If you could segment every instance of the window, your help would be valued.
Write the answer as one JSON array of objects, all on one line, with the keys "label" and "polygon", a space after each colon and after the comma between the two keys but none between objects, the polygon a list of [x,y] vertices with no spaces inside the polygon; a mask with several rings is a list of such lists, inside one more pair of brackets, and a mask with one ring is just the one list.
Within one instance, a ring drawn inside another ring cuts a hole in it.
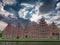
[{"label": "window", "polygon": [[20,30],[17,30],[17,32],[20,32]]},{"label": "window", "polygon": [[55,33],[52,33],[52,35],[55,35]]},{"label": "window", "polygon": [[18,35],[17,38],[18,39],[19,39]]},{"label": "window", "polygon": [[52,35],[59,35],[59,33],[52,33]]},{"label": "window", "polygon": [[27,36],[26,34],[25,38],[29,37]]},{"label": "window", "polygon": [[45,29],[41,29],[41,32],[47,32],[49,30]]},{"label": "window", "polygon": [[56,35],[59,35],[59,33],[56,33]]},{"label": "window", "polygon": [[55,29],[54,26],[53,29]]},{"label": "window", "polygon": [[40,35],[41,35],[45,36],[49,34],[47,33],[40,33]]}]

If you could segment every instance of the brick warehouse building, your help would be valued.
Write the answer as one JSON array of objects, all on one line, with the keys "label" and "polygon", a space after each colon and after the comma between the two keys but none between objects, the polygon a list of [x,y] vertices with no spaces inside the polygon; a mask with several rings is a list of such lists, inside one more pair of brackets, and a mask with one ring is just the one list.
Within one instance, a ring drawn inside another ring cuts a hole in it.
[{"label": "brick warehouse building", "polygon": [[30,25],[26,24],[25,25],[24,24],[25,28],[22,27],[20,23],[16,26],[12,26],[11,24],[8,24],[6,28],[4,30],[2,36],[2,38],[18,38],[16,39],[21,38],[60,38],[60,32],[54,22],[50,25],[47,24],[43,18],[42,18],[39,23],[40,24],[38,24],[34,22],[33,21]]}]

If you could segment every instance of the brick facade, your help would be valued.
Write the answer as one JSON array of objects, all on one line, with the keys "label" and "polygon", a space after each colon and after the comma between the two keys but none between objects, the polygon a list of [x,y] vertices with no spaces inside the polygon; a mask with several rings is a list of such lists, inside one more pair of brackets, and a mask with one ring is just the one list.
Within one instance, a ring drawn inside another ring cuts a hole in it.
[{"label": "brick facade", "polygon": [[20,23],[16,26],[13,26],[9,24],[7,26],[4,30],[2,36],[4,38],[60,38],[60,32],[54,22],[50,25],[47,24],[43,18],[41,19],[40,20],[39,24],[38,24],[34,22],[33,21],[30,25],[26,24],[25,25],[24,24],[25,28],[22,27]]}]

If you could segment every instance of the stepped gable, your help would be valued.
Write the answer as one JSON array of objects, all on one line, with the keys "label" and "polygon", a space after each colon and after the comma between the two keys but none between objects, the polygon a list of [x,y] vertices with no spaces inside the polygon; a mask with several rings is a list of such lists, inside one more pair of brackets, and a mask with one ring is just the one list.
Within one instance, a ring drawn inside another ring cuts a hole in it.
[{"label": "stepped gable", "polygon": [[26,22],[24,25],[24,28],[25,26],[24,30],[28,30],[29,26]]},{"label": "stepped gable", "polygon": [[51,38],[49,37],[50,33],[50,32],[48,24],[46,23],[44,18],[41,18],[39,24],[39,32],[40,36],[38,37],[43,38]]},{"label": "stepped gable", "polygon": [[7,26],[3,31],[2,37],[7,38],[9,38],[5,36],[7,35],[8,36],[12,34],[13,32],[14,30],[15,32],[15,27],[10,24],[7,25]]},{"label": "stepped gable", "polygon": [[24,39],[25,37],[26,39],[29,34],[29,27],[27,23],[25,23],[24,28]]},{"label": "stepped gable", "polygon": [[[30,32],[30,35],[35,35],[35,33],[37,34],[38,33],[38,26],[36,22],[31,22],[30,26],[29,26],[29,32]],[[37,32],[37,33],[36,33]]]},{"label": "stepped gable", "polygon": [[35,24],[34,20],[32,23],[31,21],[30,28],[32,30],[36,30],[37,26],[38,26],[36,22]]},{"label": "stepped gable", "polygon": [[52,22],[51,26],[58,28],[57,27],[57,25],[56,27],[55,22]]},{"label": "stepped gable", "polygon": [[41,26],[48,25],[43,17],[42,19],[41,17],[39,24]]},{"label": "stepped gable", "polygon": [[36,39],[35,33],[37,35],[36,31],[37,31],[36,27],[36,23],[35,22],[31,22],[31,24],[30,25],[26,24],[25,25],[25,29],[26,27],[25,32],[25,38],[31,38],[35,37]]},{"label": "stepped gable", "polygon": [[19,38],[23,38],[24,30],[21,24],[22,23],[17,23],[19,24],[15,27],[17,27],[16,32],[17,30],[17,37]]},{"label": "stepped gable", "polygon": [[53,21],[52,24],[50,26],[50,34],[51,38],[59,38],[59,31],[57,27]]},{"label": "stepped gable", "polygon": [[20,23],[18,23],[17,27],[16,25],[17,29],[18,30],[23,30],[22,24]]},{"label": "stepped gable", "polygon": [[3,32],[6,31],[11,31],[16,28],[10,24],[8,24],[6,28],[5,28]]},{"label": "stepped gable", "polygon": [[53,32],[54,33],[58,33],[59,32],[58,28],[53,21],[52,24],[50,26],[51,34]]},{"label": "stepped gable", "polygon": [[39,31],[40,29],[44,29],[48,30],[49,28],[49,27],[44,18],[41,18],[39,24],[39,29],[40,27]]},{"label": "stepped gable", "polygon": [[25,22],[24,28],[25,26],[24,31],[26,36],[29,32],[30,30],[31,32],[30,27],[30,25],[26,23]]},{"label": "stepped gable", "polygon": [[51,31],[58,32],[59,31],[57,27],[53,21],[52,24],[50,26]]}]

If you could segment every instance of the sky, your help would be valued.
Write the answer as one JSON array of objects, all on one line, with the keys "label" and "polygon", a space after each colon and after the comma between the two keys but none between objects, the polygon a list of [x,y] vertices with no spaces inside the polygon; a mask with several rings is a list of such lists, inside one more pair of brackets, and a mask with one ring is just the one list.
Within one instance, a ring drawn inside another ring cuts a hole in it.
[{"label": "sky", "polygon": [[4,30],[2,29],[6,27],[8,23],[14,24],[15,22],[15,24],[19,22],[21,20],[25,20],[23,21],[27,20],[34,21],[38,23],[39,22],[39,18],[40,20],[43,16],[48,24],[49,24],[53,22],[54,21],[57,26],[60,27],[60,0],[0,0],[0,29]]}]

